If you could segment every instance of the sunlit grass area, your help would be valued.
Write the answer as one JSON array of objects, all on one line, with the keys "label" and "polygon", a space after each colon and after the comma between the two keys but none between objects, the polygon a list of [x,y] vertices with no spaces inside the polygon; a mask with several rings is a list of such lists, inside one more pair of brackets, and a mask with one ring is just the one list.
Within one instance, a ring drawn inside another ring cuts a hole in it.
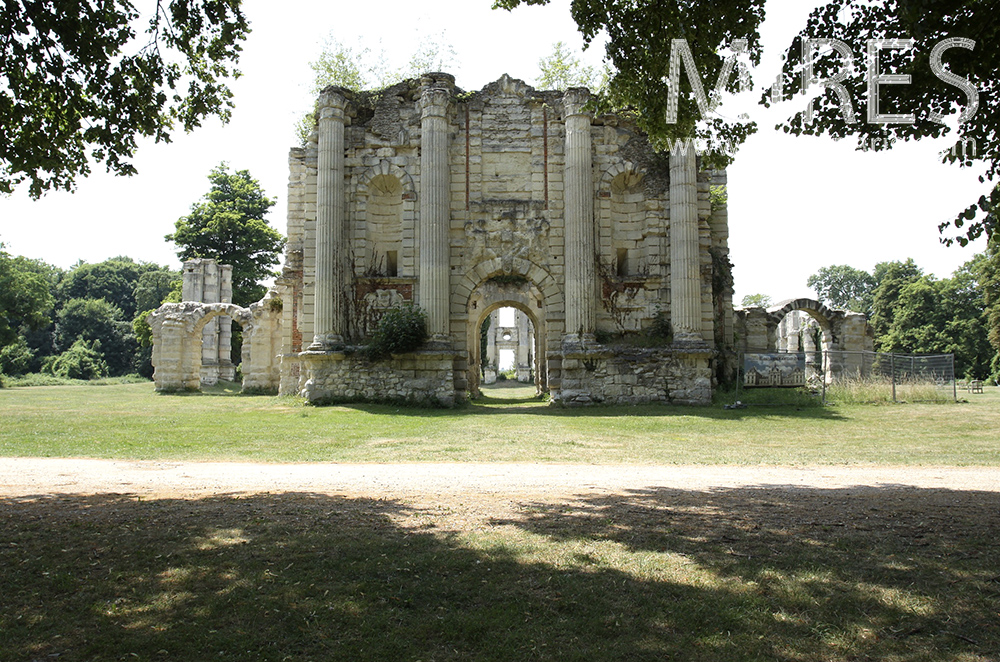
[{"label": "sunlit grass area", "polygon": [[988,465],[1000,464],[1000,394],[995,387],[955,404],[846,405],[824,406],[804,403],[726,410],[721,404],[708,407],[639,406],[559,409],[540,399],[507,398],[492,390],[480,403],[454,409],[432,410],[387,405],[307,406],[296,398],[239,395],[236,385],[224,385],[204,394],[157,395],[149,383],[88,388],[65,386],[0,389],[0,455],[148,459],[376,462],[467,461],[619,463],[764,463],[777,464],[846,463]]}]

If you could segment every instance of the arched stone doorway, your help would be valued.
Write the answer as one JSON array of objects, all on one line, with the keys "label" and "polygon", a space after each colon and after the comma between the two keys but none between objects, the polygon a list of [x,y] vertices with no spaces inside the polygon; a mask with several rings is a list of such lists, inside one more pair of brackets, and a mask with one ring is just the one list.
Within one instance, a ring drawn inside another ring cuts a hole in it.
[{"label": "arched stone doorway", "polygon": [[469,350],[468,387],[472,398],[481,396],[481,371],[483,359],[480,334],[483,323],[490,314],[502,308],[513,308],[525,314],[534,329],[532,359],[536,395],[547,391],[545,362],[547,330],[542,293],[533,283],[525,278],[513,277],[486,279],[469,296],[467,331],[467,346]]},{"label": "arched stone doorway", "polygon": [[832,378],[832,362],[834,343],[834,335],[831,321],[837,313],[816,300],[808,299],[785,300],[769,309],[770,323],[774,325],[773,344],[772,351],[804,354],[804,376],[807,384],[818,384],[820,379],[828,381]]}]

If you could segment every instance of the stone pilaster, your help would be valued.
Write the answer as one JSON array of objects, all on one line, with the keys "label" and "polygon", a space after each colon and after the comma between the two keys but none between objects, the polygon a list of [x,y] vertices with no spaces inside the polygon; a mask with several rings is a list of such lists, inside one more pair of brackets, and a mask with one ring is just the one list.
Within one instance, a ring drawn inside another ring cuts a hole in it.
[{"label": "stone pilaster", "polygon": [[[219,370],[219,378],[226,381],[235,381],[235,367],[232,362],[232,318],[226,315],[221,315],[217,318],[219,329],[218,354]],[[232,265],[219,265],[219,303],[232,303]]]},{"label": "stone pilaster", "polygon": [[347,326],[346,309],[347,280],[345,255],[348,250],[346,224],[344,180],[344,135],[346,99],[340,88],[327,88],[319,99],[318,138],[316,248],[316,269],[314,323],[314,339],[308,351],[326,351],[343,341]]},{"label": "stone pilaster", "polygon": [[670,291],[671,300],[670,311],[675,342],[683,344],[705,344],[701,333],[702,321],[697,176],[696,154],[693,147],[684,150],[676,149],[670,154]]},{"label": "stone pilaster", "polygon": [[565,145],[564,185],[566,333],[563,342],[580,343],[594,340],[596,285],[593,198],[591,134],[591,117],[583,109],[589,98],[589,91],[584,88],[571,88],[564,93]]},{"label": "stone pilaster", "polygon": [[431,73],[421,77],[421,132],[419,226],[419,304],[427,314],[428,332],[432,343],[449,343],[450,291],[450,175],[448,152],[448,127],[446,114],[454,88],[454,76],[442,73]]}]

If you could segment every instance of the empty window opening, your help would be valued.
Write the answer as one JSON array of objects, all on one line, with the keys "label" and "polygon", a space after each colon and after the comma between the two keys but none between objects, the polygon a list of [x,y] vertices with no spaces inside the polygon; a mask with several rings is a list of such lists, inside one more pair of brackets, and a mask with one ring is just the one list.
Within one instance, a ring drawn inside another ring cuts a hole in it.
[{"label": "empty window opening", "polygon": [[397,260],[397,251],[386,251],[386,275],[389,277],[397,277],[398,273]]},{"label": "empty window opening", "polygon": [[616,263],[617,267],[617,277],[624,277],[628,275],[628,248],[618,248],[617,251]]},{"label": "empty window opening", "polygon": [[515,350],[511,349],[500,349],[499,352],[498,367],[499,371],[504,372],[514,369],[515,365]]}]

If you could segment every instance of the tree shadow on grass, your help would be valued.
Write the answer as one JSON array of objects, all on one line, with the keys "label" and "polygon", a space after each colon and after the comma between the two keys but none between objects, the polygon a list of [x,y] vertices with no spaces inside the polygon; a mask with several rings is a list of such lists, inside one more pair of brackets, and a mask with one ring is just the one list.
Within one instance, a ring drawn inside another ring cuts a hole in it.
[{"label": "tree shadow on grass", "polygon": [[545,402],[510,399],[490,398],[453,408],[427,408],[405,405],[362,403],[348,403],[337,405],[367,412],[420,417],[451,417],[507,415],[513,414],[557,418],[586,417],[612,418],[625,417],[695,417],[716,420],[734,420],[780,418],[818,419],[828,421],[849,420],[834,408],[820,405],[808,406],[785,405],[769,406],[753,406],[737,409],[725,409],[723,405],[692,406],[657,404],[623,405],[597,405],[582,407],[568,407],[552,406]]},{"label": "tree shadow on grass", "polygon": [[52,496],[0,499],[0,583],[4,608],[0,612],[0,660],[234,659],[239,660],[816,660],[988,660],[998,652],[998,495],[891,488],[882,490],[743,489],[706,492],[652,490],[554,503],[525,503],[491,518],[475,510],[458,512],[441,503],[421,508],[400,501],[299,494],[144,500],[128,495]]}]

